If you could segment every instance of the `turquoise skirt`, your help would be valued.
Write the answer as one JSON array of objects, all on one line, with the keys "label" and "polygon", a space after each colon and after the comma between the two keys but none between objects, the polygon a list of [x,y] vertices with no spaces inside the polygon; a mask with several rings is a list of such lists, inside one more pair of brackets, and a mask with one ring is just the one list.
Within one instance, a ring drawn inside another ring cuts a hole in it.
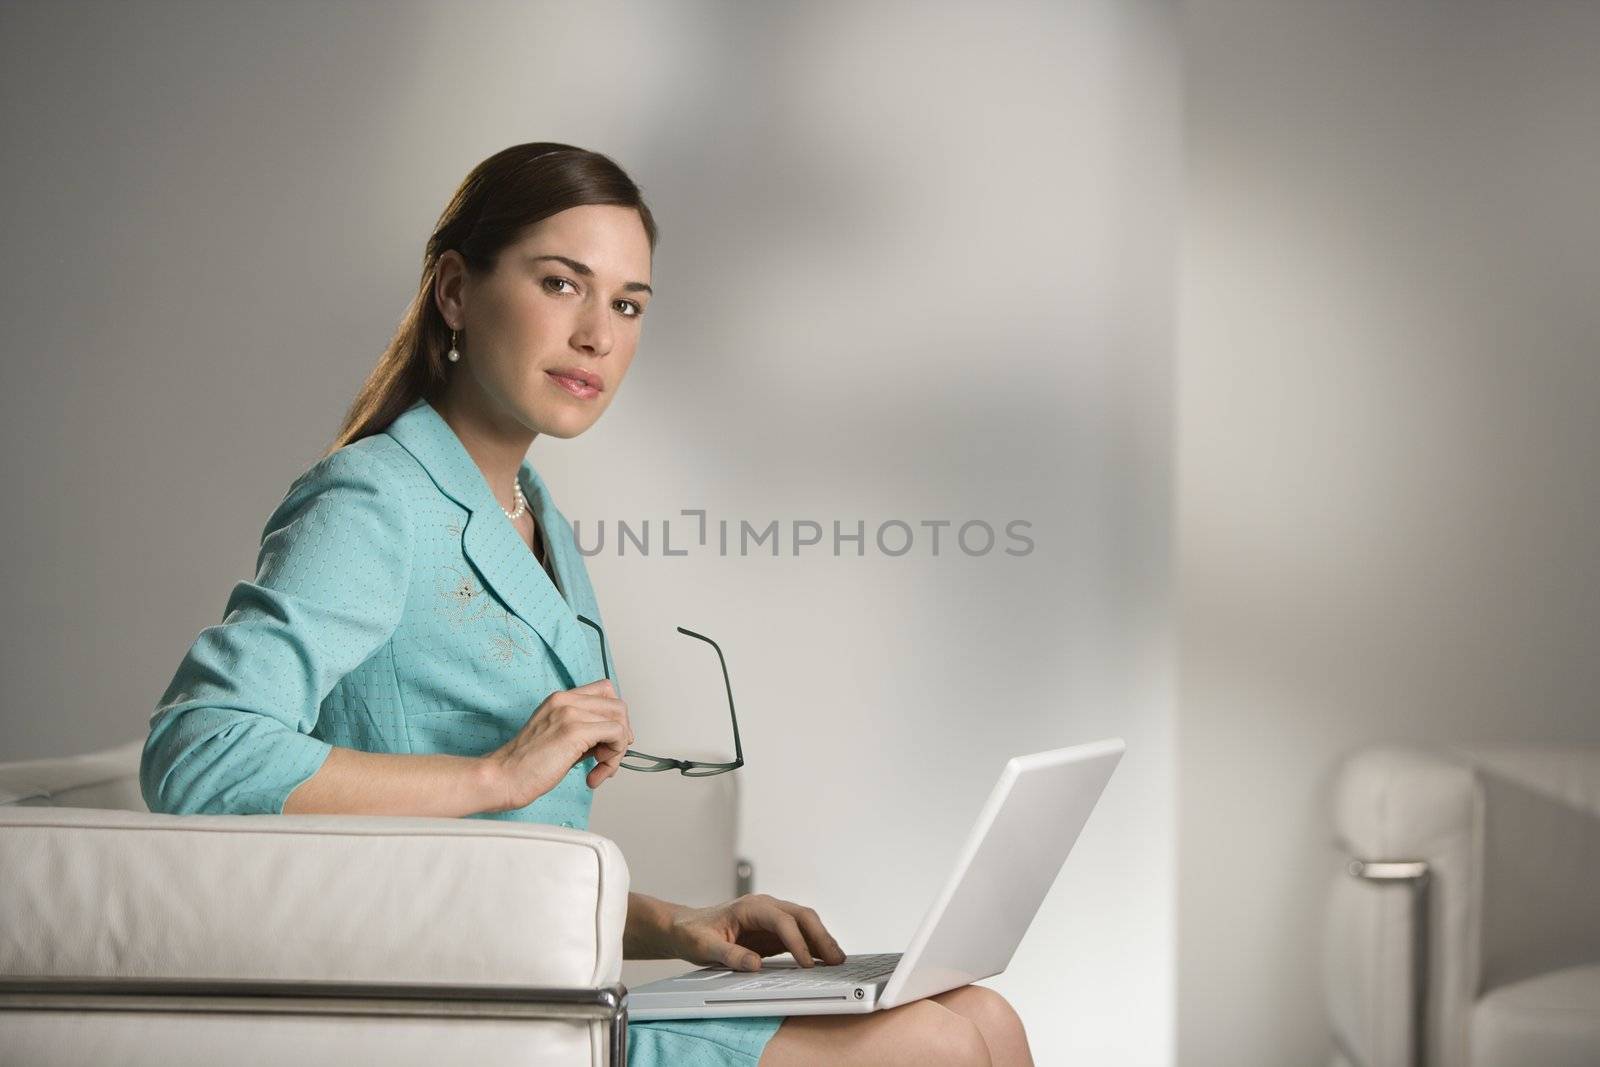
[{"label": "turquoise skirt", "polygon": [[783,1016],[661,1020],[630,1022],[628,1028],[628,1067],[755,1067],[766,1045],[783,1021]]}]

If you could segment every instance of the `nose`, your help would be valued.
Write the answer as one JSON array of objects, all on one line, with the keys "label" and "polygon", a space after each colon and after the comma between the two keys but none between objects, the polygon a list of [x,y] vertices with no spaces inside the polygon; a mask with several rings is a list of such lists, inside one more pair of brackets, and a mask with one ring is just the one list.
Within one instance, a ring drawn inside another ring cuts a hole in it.
[{"label": "nose", "polygon": [[612,327],[607,309],[592,307],[585,308],[576,326],[573,338],[573,344],[591,356],[602,356],[609,352],[613,344]]}]

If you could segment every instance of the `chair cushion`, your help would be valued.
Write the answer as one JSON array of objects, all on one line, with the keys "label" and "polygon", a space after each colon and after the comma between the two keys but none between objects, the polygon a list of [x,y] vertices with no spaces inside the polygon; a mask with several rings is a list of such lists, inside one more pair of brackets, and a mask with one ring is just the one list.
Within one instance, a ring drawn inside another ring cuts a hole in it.
[{"label": "chair cushion", "polygon": [[629,872],[616,844],[596,834],[548,825],[497,820],[343,815],[179,815],[0,805],[0,976],[288,979],[593,987],[619,980]]},{"label": "chair cushion", "polygon": [[1553,971],[1495,989],[1478,1000],[1471,1017],[1470,1060],[1473,1067],[1591,1067],[1600,1062],[1600,962]]}]

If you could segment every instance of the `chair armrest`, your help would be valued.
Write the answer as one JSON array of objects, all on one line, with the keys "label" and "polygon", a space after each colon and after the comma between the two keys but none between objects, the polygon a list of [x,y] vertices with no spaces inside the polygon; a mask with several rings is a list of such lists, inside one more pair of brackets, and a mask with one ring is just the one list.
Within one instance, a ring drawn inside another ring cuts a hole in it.
[{"label": "chair armrest", "polygon": [[1342,864],[1330,883],[1325,920],[1323,966],[1327,1006],[1335,1043],[1354,1062],[1370,1067],[1463,1063],[1468,1009],[1476,991],[1476,934],[1481,901],[1478,886],[1482,793],[1472,769],[1445,754],[1414,748],[1384,747],[1363,750],[1346,759],[1335,775],[1332,814]]},{"label": "chair armrest", "polygon": [[498,820],[314,815],[175,815],[107,810],[0,806],[0,976],[228,979],[591,987],[613,986],[619,978],[630,874],[621,853],[609,839],[582,830]]}]

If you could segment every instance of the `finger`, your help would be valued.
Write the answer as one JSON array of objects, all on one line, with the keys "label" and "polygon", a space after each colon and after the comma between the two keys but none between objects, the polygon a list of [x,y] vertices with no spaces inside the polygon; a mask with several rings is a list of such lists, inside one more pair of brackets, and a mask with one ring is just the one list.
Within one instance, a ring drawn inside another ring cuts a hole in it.
[{"label": "finger", "polygon": [[578,736],[593,743],[585,750],[585,755],[613,753],[619,757],[632,741],[632,735],[625,725],[618,723],[613,720],[580,720],[569,725],[568,730],[578,730]]},{"label": "finger", "polygon": [[594,757],[594,763],[589,772],[596,776],[593,780],[598,783],[609,777],[620,769],[621,754],[609,749],[597,749],[585,754],[585,759]]},{"label": "finger", "polygon": [[570,691],[561,695],[556,703],[570,708],[603,715],[613,718],[626,717],[627,709],[626,703],[617,698],[595,693],[580,693]]},{"label": "finger", "polygon": [[635,738],[626,724],[617,724],[616,736],[610,737],[590,750],[586,755],[593,754],[596,759],[610,764],[614,767],[618,766]]},{"label": "finger", "polygon": [[618,772],[613,765],[603,762],[598,762],[591,769],[586,777],[586,783],[591,790],[596,789],[600,785]]},{"label": "finger", "polygon": [[595,760],[597,766],[608,768],[612,772],[620,768],[620,762],[625,754],[625,750],[609,744],[596,746],[585,754],[585,758],[592,756]]},{"label": "finger", "polygon": [[806,944],[795,918],[775,902],[763,903],[757,906],[757,921],[760,926],[775,933],[797,962],[804,967],[814,966],[814,960]]},{"label": "finger", "polygon": [[631,731],[632,727],[626,703],[618,699],[592,694],[582,694],[575,696],[569,694],[560,702],[567,715],[582,714],[587,717],[601,716],[620,722]]},{"label": "finger", "polygon": [[839,965],[845,961],[846,955],[833,937],[827,930],[814,910],[791,902],[779,900],[777,905],[794,917],[810,945],[826,964]]},{"label": "finger", "polygon": [[590,772],[590,781],[596,785],[619,772],[621,760],[627,751],[612,744],[601,744],[586,752],[584,759],[593,756],[597,762]]},{"label": "finger", "polygon": [[631,736],[621,725],[611,720],[600,720],[568,724],[567,730],[575,734],[579,744],[583,746],[583,754],[578,761],[594,756],[597,762],[585,778],[591,789],[596,787],[618,769]]},{"label": "finger", "polygon": [[736,970],[747,971],[753,971],[761,969],[761,958],[758,954],[731,943],[724,943],[715,953],[716,957],[723,965]]},{"label": "finger", "polygon": [[614,684],[610,678],[602,678],[573,688],[567,692],[601,694],[614,697],[616,695]]},{"label": "finger", "polygon": [[560,736],[569,736],[586,742],[584,753],[592,752],[596,747],[609,745],[615,748],[619,755],[633,742],[634,736],[628,724],[612,719],[579,718],[566,720],[556,728]]}]

